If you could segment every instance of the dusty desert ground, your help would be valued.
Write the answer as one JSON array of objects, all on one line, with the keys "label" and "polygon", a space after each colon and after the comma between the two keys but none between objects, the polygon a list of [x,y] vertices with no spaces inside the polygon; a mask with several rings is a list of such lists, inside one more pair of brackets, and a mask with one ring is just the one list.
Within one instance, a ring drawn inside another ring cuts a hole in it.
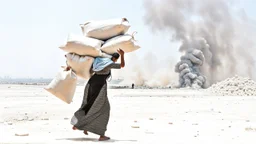
[{"label": "dusty desert ground", "polygon": [[139,144],[255,144],[256,128],[256,97],[230,96],[215,96],[205,91],[197,91],[181,89],[179,90],[153,90],[109,89],[109,97],[111,105],[111,116],[106,135],[111,137],[111,140],[106,142],[97,142],[98,136],[91,133],[87,137],[80,131],[74,131],[71,129],[70,120],[74,111],[80,106],[83,93],[83,87],[79,86],[74,98],[74,102],[68,105],[45,91],[42,86],[1,85],[0,86],[0,144],[59,144],[100,143]]}]

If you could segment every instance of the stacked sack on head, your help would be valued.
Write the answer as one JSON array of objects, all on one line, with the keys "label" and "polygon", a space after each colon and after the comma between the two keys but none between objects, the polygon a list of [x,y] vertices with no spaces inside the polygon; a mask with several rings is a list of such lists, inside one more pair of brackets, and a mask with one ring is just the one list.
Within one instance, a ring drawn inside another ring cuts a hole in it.
[{"label": "stacked sack on head", "polygon": [[92,76],[91,68],[95,57],[107,57],[111,58],[111,54],[115,53],[120,48],[126,53],[135,51],[141,47],[136,44],[134,37],[135,32],[132,34],[128,34],[126,33],[130,27],[128,20],[125,18],[119,18],[121,19],[116,19],[97,21],[89,21],[85,23],[80,25],[82,29],[83,36],[81,36],[70,34],[65,45],[60,46],[60,50],[61,49],[69,54],[65,55],[67,60],[66,64],[72,68],[68,71],[63,71],[58,74],[55,78],[45,89],[54,95],[62,100],[67,103],[71,103],[75,92],[76,86],[77,76],[87,80]]}]

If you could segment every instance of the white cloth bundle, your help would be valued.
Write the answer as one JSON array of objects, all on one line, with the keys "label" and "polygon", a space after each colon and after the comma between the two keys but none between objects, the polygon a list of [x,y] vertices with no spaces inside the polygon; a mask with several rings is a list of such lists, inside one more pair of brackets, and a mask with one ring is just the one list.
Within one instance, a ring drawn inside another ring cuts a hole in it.
[{"label": "white cloth bundle", "polygon": [[81,56],[74,54],[69,53],[69,54],[66,55],[67,61],[67,63],[72,69],[76,74],[78,76],[85,79],[89,79],[91,76],[90,70],[94,60],[94,58],[89,56]]},{"label": "white cloth bundle", "polygon": [[68,70],[70,71],[62,71],[57,74],[57,75],[45,89],[46,90],[57,97],[58,98],[65,102],[69,104],[71,103],[76,89],[77,79],[77,78],[74,72],[71,71],[73,70]]},{"label": "white cloth bundle", "polygon": [[131,34],[133,35],[127,34],[118,36],[108,40],[104,43],[101,49],[102,51],[106,53],[111,54],[116,53],[119,48],[123,50],[123,51],[127,53],[130,52],[134,51],[140,48],[141,47],[137,44],[135,38],[134,40],[134,35],[135,33]]},{"label": "white cloth bundle", "polygon": [[84,36],[89,37],[95,38],[100,40],[104,40],[104,41],[116,36],[121,35],[126,33],[130,27],[128,20],[125,18],[118,18],[120,19],[115,19],[96,21],[89,21],[84,24],[81,24],[82,31],[84,35]]},{"label": "white cloth bundle", "polygon": [[68,37],[67,43],[63,46],[60,46],[60,50],[61,49],[69,53],[74,53],[80,55],[86,55],[90,56],[95,57],[101,56],[101,53],[100,48],[103,43],[103,41],[92,38],[85,37],[83,36],[79,36],[71,34]]}]

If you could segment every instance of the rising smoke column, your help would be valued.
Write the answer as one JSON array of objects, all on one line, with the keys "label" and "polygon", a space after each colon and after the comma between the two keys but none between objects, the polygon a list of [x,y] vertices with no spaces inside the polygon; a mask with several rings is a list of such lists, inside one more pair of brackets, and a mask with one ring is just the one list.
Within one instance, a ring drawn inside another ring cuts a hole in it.
[{"label": "rising smoke column", "polygon": [[185,54],[184,55],[180,57],[180,61],[176,64],[175,68],[175,72],[179,73],[179,87],[185,87],[200,88],[204,87],[206,81],[206,77],[202,74],[200,67],[204,64],[205,60],[205,58],[203,52],[203,51],[207,54],[208,51],[208,57],[212,57],[211,56],[209,52],[209,46],[204,38],[196,38],[196,39],[190,40],[188,40],[181,45],[181,47],[190,47],[190,49],[187,49]]},{"label": "rising smoke column", "polygon": [[[256,53],[255,42],[252,40],[255,35],[255,25],[252,27],[245,13],[241,15],[237,14],[233,7],[234,4],[232,0],[145,0],[144,5],[146,11],[145,14],[145,23],[151,27],[154,32],[159,32],[168,33],[172,41],[182,43],[178,50],[184,54],[176,66],[175,71],[179,73],[180,85],[182,87],[207,87],[213,83],[238,74],[241,74],[252,77],[252,71],[255,67],[253,53]],[[190,57],[196,57],[195,63]]]},{"label": "rising smoke column", "polygon": [[180,87],[186,87],[201,88],[204,84],[206,80],[204,76],[201,74],[200,70],[200,66],[203,64],[204,60],[204,56],[202,52],[202,51],[195,49],[191,49],[191,51],[187,51],[185,55],[181,57],[181,58],[180,62],[177,63],[175,67],[175,72],[178,72],[179,74],[179,79]]}]

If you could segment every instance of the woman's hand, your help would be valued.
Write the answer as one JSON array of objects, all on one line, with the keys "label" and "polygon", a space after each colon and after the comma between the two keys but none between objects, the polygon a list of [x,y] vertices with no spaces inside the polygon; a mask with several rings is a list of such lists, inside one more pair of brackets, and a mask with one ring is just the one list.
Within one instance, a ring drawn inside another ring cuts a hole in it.
[{"label": "woman's hand", "polygon": [[125,52],[121,49],[118,49],[117,51],[121,56],[121,66],[122,68],[125,67],[124,53]]},{"label": "woman's hand", "polygon": [[120,48],[116,51],[121,55],[124,55],[125,52],[121,49]]},{"label": "woman's hand", "polygon": [[72,68],[69,66],[68,66],[64,69],[64,71],[68,71]]}]

